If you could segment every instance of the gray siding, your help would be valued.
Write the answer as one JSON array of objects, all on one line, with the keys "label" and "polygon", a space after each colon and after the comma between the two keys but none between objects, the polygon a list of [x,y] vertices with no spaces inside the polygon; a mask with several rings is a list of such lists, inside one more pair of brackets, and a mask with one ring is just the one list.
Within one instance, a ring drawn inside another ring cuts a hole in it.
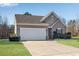
[{"label": "gray siding", "polygon": [[49,26],[53,24],[54,24],[54,22],[58,19],[53,15],[51,15],[45,19],[45,22],[49,24]]},{"label": "gray siding", "polygon": [[[44,20],[44,22],[49,24],[49,29],[50,27],[52,28],[52,35],[53,35],[53,31],[56,31],[57,28],[61,28],[63,33],[66,33],[66,25],[64,23],[62,23],[62,21],[54,15],[52,14],[50,15]],[[50,26],[54,25],[53,27]],[[57,22],[57,23],[56,23]],[[55,23],[56,23],[56,24]],[[55,24],[55,25],[54,24]]]},{"label": "gray siding", "polygon": [[66,26],[60,21],[56,23],[52,28],[52,33],[54,30],[55,32],[57,28],[61,28],[63,30],[63,34],[66,33]]}]

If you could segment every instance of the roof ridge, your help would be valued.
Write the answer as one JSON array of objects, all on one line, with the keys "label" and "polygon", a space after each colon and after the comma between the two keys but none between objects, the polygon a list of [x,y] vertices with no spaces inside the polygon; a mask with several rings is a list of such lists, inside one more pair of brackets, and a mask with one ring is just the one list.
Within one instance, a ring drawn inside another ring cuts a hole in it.
[{"label": "roof ridge", "polygon": [[[37,15],[25,15],[26,16],[38,16],[43,17],[45,16]],[[23,15],[25,14],[15,14],[16,17],[16,15],[20,15],[25,16]]]}]

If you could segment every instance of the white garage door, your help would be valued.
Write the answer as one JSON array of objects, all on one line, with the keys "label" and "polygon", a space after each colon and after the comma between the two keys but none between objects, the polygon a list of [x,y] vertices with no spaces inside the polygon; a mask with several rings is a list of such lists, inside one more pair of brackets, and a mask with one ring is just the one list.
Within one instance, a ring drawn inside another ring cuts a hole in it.
[{"label": "white garage door", "polygon": [[20,28],[20,34],[21,40],[46,40],[46,29],[44,28]]}]

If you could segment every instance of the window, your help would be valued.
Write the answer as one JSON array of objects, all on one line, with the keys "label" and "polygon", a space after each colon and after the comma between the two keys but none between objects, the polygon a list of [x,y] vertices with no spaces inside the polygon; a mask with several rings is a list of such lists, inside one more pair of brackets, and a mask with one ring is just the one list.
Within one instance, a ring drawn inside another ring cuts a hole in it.
[{"label": "window", "polygon": [[62,33],[62,28],[58,28],[56,29],[57,33]]}]

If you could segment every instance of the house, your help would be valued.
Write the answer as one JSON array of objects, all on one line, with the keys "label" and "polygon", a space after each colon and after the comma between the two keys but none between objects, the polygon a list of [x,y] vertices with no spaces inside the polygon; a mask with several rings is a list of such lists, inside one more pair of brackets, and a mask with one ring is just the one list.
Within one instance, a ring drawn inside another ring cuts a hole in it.
[{"label": "house", "polygon": [[15,17],[16,18],[15,23],[15,33],[16,35],[21,37],[21,40],[48,40],[53,38],[53,32],[56,31],[63,33],[67,32],[66,31],[66,26],[60,19],[56,14],[55,12],[49,12],[48,15],[44,16],[40,16],[30,15],[16,14]]}]

